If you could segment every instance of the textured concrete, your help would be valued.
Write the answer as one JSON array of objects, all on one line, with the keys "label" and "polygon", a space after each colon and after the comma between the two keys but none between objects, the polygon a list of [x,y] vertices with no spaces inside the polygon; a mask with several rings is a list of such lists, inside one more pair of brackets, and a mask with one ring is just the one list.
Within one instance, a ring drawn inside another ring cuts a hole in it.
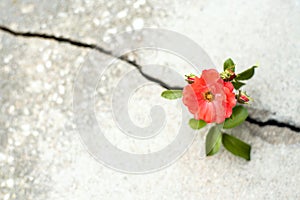
[{"label": "textured concrete", "polygon": [[[300,135],[288,129],[269,126],[263,128],[247,123],[232,132],[252,145],[252,160],[247,162],[233,156],[223,149],[214,157],[203,159],[201,142],[207,129],[201,130],[191,148],[174,164],[158,172],[142,175],[123,174],[106,167],[94,160],[83,145],[72,121],[72,105],[73,85],[80,67],[91,60],[102,59],[107,56],[91,50],[41,39],[16,37],[0,32],[0,167],[0,199],[146,199],[300,199],[299,187],[300,179],[297,175],[300,169]],[[216,65],[220,66],[225,58],[232,56],[241,70],[257,62],[261,64],[248,88],[249,92],[255,99],[251,116],[264,120],[272,118],[299,126],[300,97],[296,92],[299,87],[300,41],[300,1],[294,1],[214,1],[162,2],[102,1],[75,1],[67,3],[40,1],[4,1],[0,2],[0,24],[19,30],[40,32],[71,37],[80,41],[96,43],[109,48],[109,35],[121,30],[146,26],[157,26],[170,29],[185,34],[200,44],[206,51]],[[104,105],[109,105],[112,85],[124,75],[135,67],[118,61],[107,71],[101,87],[96,89],[98,100],[96,104],[97,116],[107,129],[106,137],[118,147],[133,153],[144,153],[160,149],[173,139],[180,110],[176,103],[163,100],[158,96],[163,89],[153,84],[136,91],[129,103],[129,114],[133,121],[141,125],[147,125],[150,121],[148,114],[152,105],[158,104],[169,110],[168,116],[169,122],[177,122],[172,125],[166,125],[166,134],[149,141],[130,140],[118,133],[108,109]],[[145,52],[138,55],[138,61],[142,63],[153,61],[173,66],[183,73],[188,73],[191,69],[179,61],[163,54]]]}]

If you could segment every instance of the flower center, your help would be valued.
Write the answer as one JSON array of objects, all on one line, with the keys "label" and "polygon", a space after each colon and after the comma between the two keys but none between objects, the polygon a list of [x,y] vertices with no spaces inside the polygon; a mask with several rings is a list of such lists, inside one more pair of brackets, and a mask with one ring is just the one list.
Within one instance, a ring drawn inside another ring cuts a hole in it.
[{"label": "flower center", "polygon": [[207,101],[212,102],[214,99],[214,95],[209,91],[205,93],[204,96],[204,97]]}]

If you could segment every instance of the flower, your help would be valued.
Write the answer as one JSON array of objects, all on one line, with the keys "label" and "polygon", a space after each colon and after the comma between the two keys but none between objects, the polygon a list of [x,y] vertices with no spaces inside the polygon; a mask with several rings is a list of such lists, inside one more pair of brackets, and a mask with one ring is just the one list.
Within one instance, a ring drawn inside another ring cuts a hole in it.
[{"label": "flower", "polygon": [[217,123],[222,123],[226,118],[230,117],[232,113],[232,109],[236,104],[235,95],[233,91],[234,88],[231,82],[225,82],[220,76],[218,72],[214,69],[210,69],[206,70],[203,70],[202,74],[200,78],[196,76],[194,82],[186,86],[183,91],[183,102],[188,108],[191,113],[194,114],[194,118],[198,120],[203,120],[208,123],[216,122]]}]

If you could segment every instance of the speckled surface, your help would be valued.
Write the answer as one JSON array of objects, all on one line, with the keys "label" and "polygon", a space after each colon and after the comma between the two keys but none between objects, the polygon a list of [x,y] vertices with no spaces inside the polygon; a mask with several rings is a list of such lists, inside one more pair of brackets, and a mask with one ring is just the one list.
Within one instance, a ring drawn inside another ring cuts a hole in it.
[{"label": "speckled surface", "polygon": [[[232,132],[252,145],[252,161],[247,162],[233,156],[222,149],[218,155],[204,160],[201,156],[201,142],[207,129],[201,130],[190,149],[171,166],[153,173],[141,175],[124,174],[106,167],[96,161],[88,152],[82,143],[72,120],[73,89],[77,74],[92,50],[42,39],[15,37],[0,31],[0,199],[121,199],[299,199],[300,169],[300,135],[286,128],[268,127],[263,128],[247,123]],[[184,3],[165,1],[96,1],[49,2],[43,1],[5,1],[0,2],[0,23],[16,30],[41,32],[69,37],[86,42],[94,42],[109,49],[109,35],[121,30],[149,26],[167,28],[189,36],[203,47],[216,65],[221,65],[225,58],[232,56],[241,70],[259,61],[260,67],[248,88],[249,94],[255,98],[252,116],[263,120],[272,118],[299,126],[299,104],[300,96],[296,93],[299,87],[300,43],[300,1],[223,1],[188,1]],[[167,115],[175,122],[178,110],[175,104],[166,102],[154,95],[163,91],[159,86],[151,85],[136,92],[129,103],[130,115],[134,122],[144,125],[150,122],[147,114],[154,102],[175,109]],[[131,152],[146,152],[162,148],[173,138],[172,130],[177,129],[175,125],[167,128],[167,134],[147,143],[108,134],[107,137],[119,147]],[[120,79],[123,74],[135,68],[119,61],[107,72],[105,84],[97,90],[99,102],[108,101],[110,83]],[[112,134],[116,128],[109,120],[110,115],[105,108],[99,107],[98,118],[107,119],[106,129]],[[177,64],[172,59],[160,63]],[[102,58],[106,57],[98,52],[92,54]],[[140,56],[140,63],[148,59]],[[183,64],[178,62],[176,67],[180,68]],[[150,54],[151,60],[158,55]]]}]

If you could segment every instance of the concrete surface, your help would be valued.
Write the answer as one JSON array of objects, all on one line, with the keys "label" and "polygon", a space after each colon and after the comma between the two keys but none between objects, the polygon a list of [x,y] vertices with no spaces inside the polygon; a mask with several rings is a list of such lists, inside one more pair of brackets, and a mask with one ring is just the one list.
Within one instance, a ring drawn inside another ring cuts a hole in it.
[{"label": "concrete surface", "polygon": [[[151,174],[140,175],[124,174],[105,167],[92,158],[83,145],[72,121],[72,105],[73,85],[80,67],[85,63],[92,50],[42,39],[16,37],[0,32],[0,159],[0,199],[6,199],[201,199],[299,199],[300,169],[300,134],[287,129],[270,126],[262,127],[247,123],[232,132],[252,145],[252,162],[246,162],[231,155],[223,149],[218,155],[204,160],[201,156],[201,142],[207,129],[201,130],[192,146],[179,160],[169,167]],[[0,24],[21,31],[32,31],[70,37],[80,41],[96,43],[109,49],[109,36],[119,31],[148,26],[166,28],[179,32],[190,37],[202,46],[217,66],[221,66],[224,59],[230,56],[235,60],[240,70],[259,62],[260,66],[255,76],[249,83],[248,92],[254,99],[252,117],[262,120],[273,119],[300,127],[299,103],[300,97],[297,92],[299,87],[300,41],[300,1],[220,1],[190,1],[184,2],[162,1],[74,1],[70,2],[24,1],[11,1],[5,0],[0,2]],[[97,88],[99,116],[99,120],[104,120],[108,132],[106,136],[118,147],[133,153],[143,153],[163,148],[174,136],[175,125],[167,127],[166,135],[159,136],[151,141],[137,141],[118,135],[110,114],[103,105],[108,105],[110,101],[111,84],[118,80],[127,72],[136,68],[118,61],[107,71],[107,75],[102,87]],[[165,101],[154,95],[159,93],[164,89],[153,84],[136,92],[129,103],[130,115],[133,121],[142,125],[149,123],[148,113],[152,105],[157,103],[173,110],[169,115],[171,121],[176,121],[179,110],[175,103]],[[189,73],[190,68],[179,69],[186,64],[159,55],[146,53],[140,55],[138,61],[142,63],[148,60],[175,66],[184,73]],[[104,54],[92,53],[93,55],[105,58]]]}]

